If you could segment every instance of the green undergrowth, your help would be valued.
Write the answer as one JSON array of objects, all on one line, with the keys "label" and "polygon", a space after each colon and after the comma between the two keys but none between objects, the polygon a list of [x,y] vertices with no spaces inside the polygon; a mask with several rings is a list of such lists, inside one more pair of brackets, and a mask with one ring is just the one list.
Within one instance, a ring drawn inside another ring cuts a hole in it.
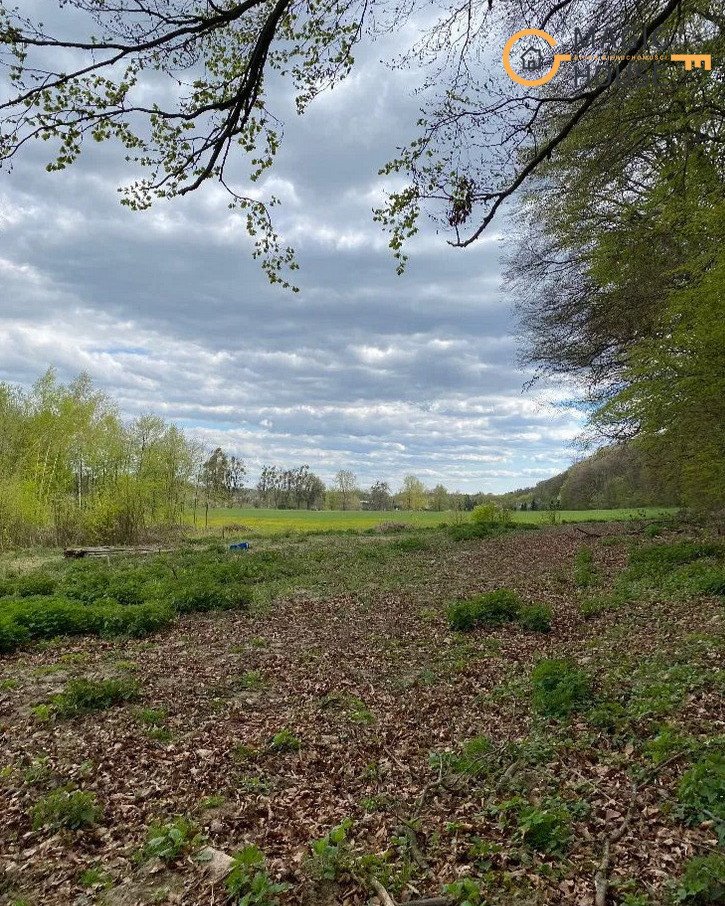
[{"label": "green undergrowth", "polygon": [[499,627],[508,623],[518,622],[524,629],[542,632],[549,632],[551,628],[552,611],[547,605],[525,605],[519,595],[505,587],[468,599],[454,602],[449,605],[447,615],[450,628],[457,631],[468,632],[480,627]]},{"label": "green undergrowth", "polygon": [[117,558],[109,562],[93,559],[58,565],[57,575],[50,577],[46,571],[5,578],[0,585],[0,652],[8,652],[29,641],[65,635],[119,635],[142,636],[168,626],[178,614],[216,610],[247,609],[253,604],[255,589],[261,585],[283,581],[304,572],[304,564],[296,557],[267,550],[251,556],[232,555],[224,546],[216,545],[204,551],[191,550],[145,558]]},{"label": "green undergrowth", "polygon": [[77,678],[68,681],[63,690],[51,698],[50,709],[51,714],[63,718],[69,718],[94,711],[104,710],[115,705],[136,701],[139,697],[139,687],[135,681],[117,678],[95,680],[84,678]]},{"label": "green undergrowth", "polygon": [[[627,567],[616,579],[612,588],[607,592],[586,598],[581,605],[582,615],[589,617],[624,606],[629,602],[641,599],[650,600],[661,598],[684,600],[703,595],[725,597],[725,541],[690,541],[667,542],[659,542],[635,547],[631,550]],[[580,587],[589,588],[593,583],[583,582]]]}]

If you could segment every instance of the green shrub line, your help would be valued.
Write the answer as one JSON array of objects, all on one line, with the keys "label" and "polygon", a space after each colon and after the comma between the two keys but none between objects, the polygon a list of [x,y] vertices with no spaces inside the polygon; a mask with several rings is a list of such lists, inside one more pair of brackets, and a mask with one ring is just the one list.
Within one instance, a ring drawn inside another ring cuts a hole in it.
[{"label": "green shrub line", "polygon": [[0,579],[0,653],[12,652],[24,643],[66,635],[141,636],[163,629],[171,623],[177,614],[247,608],[252,604],[254,584],[300,573],[300,564],[275,553],[261,552],[253,558],[231,557],[224,546],[218,545],[206,551],[179,551],[171,557],[160,555],[142,563],[120,560],[110,565],[97,561],[73,563],[61,570],[57,578],[40,571],[19,577]]},{"label": "green shrub line", "polygon": [[525,629],[532,631],[549,632],[551,628],[552,611],[547,605],[524,605],[519,595],[505,587],[468,599],[451,603],[448,608],[447,615],[450,628],[457,631],[467,632],[481,626],[498,627],[508,623],[517,622]]},{"label": "green shrub line", "polygon": [[[605,592],[585,599],[580,606],[582,616],[590,618],[621,607],[630,601],[657,596],[665,596],[681,599],[687,599],[701,595],[725,596],[725,545],[722,541],[704,542],[680,541],[672,543],[654,543],[635,548],[630,552],[628,566],[617,578],[612,588]],[[583,583],[579,587],[590,588],[591,584]]]}]

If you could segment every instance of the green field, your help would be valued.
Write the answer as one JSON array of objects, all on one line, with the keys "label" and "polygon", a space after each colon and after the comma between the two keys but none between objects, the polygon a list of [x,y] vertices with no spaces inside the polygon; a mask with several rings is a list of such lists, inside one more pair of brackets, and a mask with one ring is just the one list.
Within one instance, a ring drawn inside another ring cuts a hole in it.
[{"label": "green field", "polygon": [[[470,514],[458,512],[404,511],[375,512],[365,511],[318,511],[239,508],[214,508],[209,510],[208,527],[214,529],[228,527],[231,531],[252,533],[258,535],[274,535],[295,532],[305,533],[316,532],[372,529],[383,522],[399,522],[422,528],[433,528],[443,522],[452,523],[470,520]],[[655,508],[629,508],[606,510],[564,510],[556,513],[557,522],[612,521],[635,519],[653,519],[673,513],[675,509]],[[545,511],[516,511],[512,515],[515,522],[546,525],[551,523],[553,514]],[[200,508],[197,512],[196,527],[202,530],[206,527],[204,511]],[[193,518],[187,515],[188,522]]]}]

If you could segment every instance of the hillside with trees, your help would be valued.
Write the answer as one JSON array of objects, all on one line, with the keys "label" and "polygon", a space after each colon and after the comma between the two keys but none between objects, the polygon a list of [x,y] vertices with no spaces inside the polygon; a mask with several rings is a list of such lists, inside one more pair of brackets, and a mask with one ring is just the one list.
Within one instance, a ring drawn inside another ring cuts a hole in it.
[{"label": "hillside with trees", "polygon": [[520,509],[549,509],[558,508],[567,510],[612,509],[623,507],[674,506],[680,503],[675,488],[665,475],[658,474],[643,451],[633,444],[621,444],[603,448],[586,458],[574,463],[569,469],[532,487],[520,489],[501,495],[486,495],[505,507]]}]

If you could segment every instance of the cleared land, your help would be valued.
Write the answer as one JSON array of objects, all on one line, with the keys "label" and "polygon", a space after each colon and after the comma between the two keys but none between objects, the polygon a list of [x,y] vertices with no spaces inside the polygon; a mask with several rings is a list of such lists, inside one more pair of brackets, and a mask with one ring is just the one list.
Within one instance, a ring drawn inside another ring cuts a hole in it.
[{"label": "cleared land", "polygon": [[[367,511],[319,511],[240,508],[210,508],[208,522],[210,528],[228,526],[237,526],[241,532],[246,528],[259,535],[282,534],[292,532],[313,532],[372,529],[382,522],[394,521],[417,527],[436,527],[445,522],[469,521],[469,513],[414,511],[371,512]],[[674,509],[654,508],[629,508],[609,510],[565,510],[556,512],[556,518],[562,522],[613,521],[636,519],[654,519],[674,513]],[[541,525],[549,524],[553,514],[542,511],[523,511],[511,513],[513,520],[518,523]],[[202,530],[205,526],[204,510],[200,507],[197,511],[196,524]],[[193,521],[193,515],[187,512],[186,517],[188,522]]]},{"label": "cleared land", "polygon": [[[225,605],[233,610],[180,614],[164,629],[143,638],[61,636],[0,656],[2,903],[41,904],[225,903],[226,889],[195,856],[205,844],[230,855],[253,843],[266,857],[263,882],[290,885],[278,895],[282,904],[374,904],[374,882],[381,883],[400,903],[426,896],[457,903],[593,904],[597,870],[609,903],[665,903],[704,859],[717,860],[718,836],[723,834],[723,610],[725,545],[699,531],[647,538],[615,523],[593,527],[602,537],[585,536],[575,526],[558,526],[457,542],[450,531],[260,541],[250,555],[201,546],[149,561],[66,564],[53,554],[17,561],[8,572],[0,611],[29,621],[35,636],[55,631],[38,620],[43,598],[72,621],[72,606],[124,609],[155,595],[183,610]],[[450,603],[472,600],[468,632],[452,630]],[[515,600],[551,620],[528,625]],[[479,595],[504,588],[518,596],[488,599]],[[606,840],[612,839],[609,864],[602,863]]]}]

